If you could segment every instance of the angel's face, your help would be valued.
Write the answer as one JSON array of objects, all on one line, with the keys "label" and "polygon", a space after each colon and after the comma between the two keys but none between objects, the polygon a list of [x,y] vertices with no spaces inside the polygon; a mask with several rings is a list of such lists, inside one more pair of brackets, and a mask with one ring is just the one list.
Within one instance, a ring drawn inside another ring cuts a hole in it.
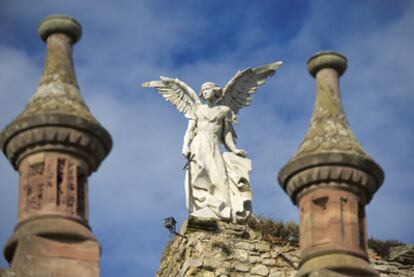
[{"label": "angel's face", "polygon": [[201,96],[206,100],[212,99],[215,96],[216,92],[216,88],[210,86],[206,86],[201,89]]}]

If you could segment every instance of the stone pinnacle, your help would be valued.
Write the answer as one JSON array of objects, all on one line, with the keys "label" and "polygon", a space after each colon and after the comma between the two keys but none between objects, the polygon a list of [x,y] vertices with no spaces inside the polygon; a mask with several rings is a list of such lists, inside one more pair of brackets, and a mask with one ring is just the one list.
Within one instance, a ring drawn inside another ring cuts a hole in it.
[{"label": "stone pinnacle", "polygon": [[30,147],[31,140],[26,138],[22,145],[14,145],[12,142],[14,137],[26,130],[43,126],[64,126],[87,132],[100,142],[102,149],[99,153],[95,161],[91,161],[91,168],[93,172],[109,152],[112,146],[112,140],[108,132],[99,123],[90,112],[88,107],[80,94],[73,63],[72,54],[72,45],[81,38],[81,26],[76,20],[71,17],[63,15],[53,15],[45,18],[41,22],[38,30],[40,37],[46,42],[47,46],[45,63],[42,75],[36,91],[25,108],[16,119],[5,128],[0,135],[0,146],[8,158],[16,169],[22,157],[21,154]]},{"label": "stone pinnacle", "polygon": [[[381,168],[364,150],[354,135],[347,121],[341,102],[339,86],[339,78],[345,71],[347,67],[347,59],[339,53],[328,51],[315,53],[308,61],[308,69],[311,75],[315,77],[317,84],[317,91],[315,104],[309,128],[298,150],[286,165],[281,170],[278,177],[279,182],[286,191],[287,185],[290,178],[298,172],[306,168],[324,165],[346,165],[360,168],[373,176],[377,185],[372,188],[366,197],[370,199],[372,195],[378,188],[382,184],[384,176]],[[298,192],[295,188],[291,193],[295,194]],[[294,200],[294,195],[290,195]]]}]

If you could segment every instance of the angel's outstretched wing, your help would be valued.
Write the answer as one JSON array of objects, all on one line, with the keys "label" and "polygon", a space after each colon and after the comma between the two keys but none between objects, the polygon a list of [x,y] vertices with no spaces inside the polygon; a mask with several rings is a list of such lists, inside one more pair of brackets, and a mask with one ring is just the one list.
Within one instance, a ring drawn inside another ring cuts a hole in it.
[{"label": "angel's outstretched wing", "polygon": [[227,83],[223,90],[223,96],[219,99],[218,103],[222,105],[228,105],[236,115],[242,107],[248,106],[251,102],[252,98],[252,94],[256,92],[258,86],[263,85],[266,79],[274,74],[277,69],[282,65],[282,61],[280,61],[273,63],[254,68],[249,68],[243,71],[238,71],[234,77]]},{"label": "angel's outstretched wing", "polygon": [[160,79],[162,80],[144,82],[141,87],[152,87],[156,89],[165,99],[167,101],[177,108],[178,111],[182,113],[188,118],[192,117],[193,107],[201,103],[200,99],[191,87],[190,87],[185,83],[177,79],[166,77],[161,76]]}]

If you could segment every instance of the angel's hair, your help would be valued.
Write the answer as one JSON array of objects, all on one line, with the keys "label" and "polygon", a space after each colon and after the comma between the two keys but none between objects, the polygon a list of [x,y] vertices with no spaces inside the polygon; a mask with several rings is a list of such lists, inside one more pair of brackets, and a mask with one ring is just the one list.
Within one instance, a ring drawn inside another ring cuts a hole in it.
[{"label": "angel's hair", "polygon": [[[218,85],[213,82],[206,82],[202,84],[201,89],[201,90],[205,88],[213,88],[214,91],[217,98],[221,98],[223,93],[223,91]],[[202,96],[201,91],[199,95],[201,98]]]}]

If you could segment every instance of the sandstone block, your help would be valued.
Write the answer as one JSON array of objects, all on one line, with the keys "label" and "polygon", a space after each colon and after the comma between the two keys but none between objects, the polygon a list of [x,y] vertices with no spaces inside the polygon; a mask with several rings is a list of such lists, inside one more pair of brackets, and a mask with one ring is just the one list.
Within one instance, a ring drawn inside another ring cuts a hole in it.
[{"label": "sandstone block", "polygon": [[253,264],[258,262],[262,259],[258,256],[254,255],[255,256],[249,256],[249,262]]},{"label": "sandstone block", "polygon": [[204,272],[201,274],[196,276],[205,277],[215,277],[215,274],[212,272]]},{"label": "sandstone block", "polygon": [[268,276],[269,272],[269,269],[265,266],[260,264],[255,266],[250,270],[250,273],[259,275],[260,276]]},{"label": "sandstone block", "polygon": [[271,269],[269,273],[269,277],[284,277],[285,275],[282,271],[275,269]]},{"label": "sandstone block", "polygon": [[271,258],[271,254],[269,253],[265,253],[260,256],[264,259]]},{"label": "sandstone block", "polygon": [[236,262],[234,265],[235,270],[241,272],[248,272],[250,269],[250,265],[246,263],[244,263]]},{"label": "sandstone block", "polygon": [[264,259],[263,261],[262,259],[262,263],[263,265],[274,266],[276,264],[276,260],[274,259]]},{"label": "sandstone block", "polygon": [[404,246],[391,247],[390,252],[390,260],[399,262],[403,264],[410,265],[414,264],[414,245],[402,245]]},{"label": "sandstone block", "polygon": [[0,269],[0,277],[12,277],[16,276],[14,272],[10,269]]},{"label": "sandstone block", "polygon": [[235,272],[231,274],[231,277],[246,277],[246,274],[244,273],[239,272]]},{"label": "sandstone block", "polygon": [[248,261],[249,257],[249,255],[246,250],[237,249],[234,253],[234,259],[235,259],[241,262],[244,262]]},{"label": "sandstone block", "polygon": [[180,276],[184,276],[185,273],[191,268],[197,268],[202,266],[202,262],[200,260],[196,259],[189,259],[185,261],[180,271]]},{"label": "sandstone block", "polygon": [[226,275],[230,274],[230,263],[226,262],[221,265],[223,266],[218,267],[215,272],[216,276],[228,276]]},{"label": "sandstone block", "polygon": [[259,243],[258,242],[255,246],[255,250],[256,249],[261,252],[266,252],[270,250],[270,248],[269,244]]},{"label": "sandstone block", "polygon": [[208,257],[210,258],[206,258],[203,263],[203,267],[210,268],[216,268],[220,267],[223,262],[223,259],[217,259],[217,257]]},{"label": "sandstone block", "polygon": [[237,248],[247,250],[252,250],[254,249],[254,245],[253,244],[241,241],[241,242],[236,243],[235,246]]}]

